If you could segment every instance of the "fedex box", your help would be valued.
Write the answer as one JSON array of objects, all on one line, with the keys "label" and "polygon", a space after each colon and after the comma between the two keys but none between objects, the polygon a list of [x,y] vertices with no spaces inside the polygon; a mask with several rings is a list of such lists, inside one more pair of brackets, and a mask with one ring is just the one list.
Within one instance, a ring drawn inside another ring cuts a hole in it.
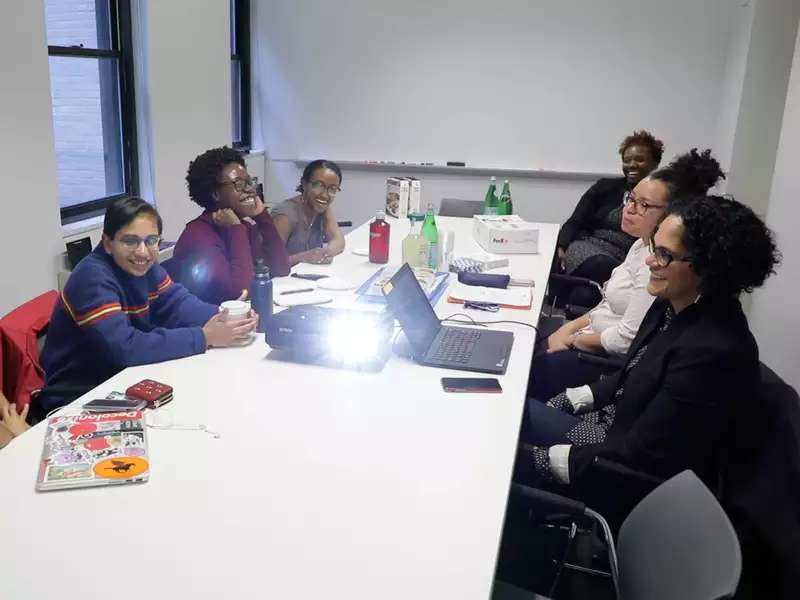
[{"label": "fedex box", "polygon": [[482,248],[491,253],[504,254],[538,254],[538,243],[539,231],[537,225],[526,222],[517,215],[474,215],[473,220],[473,236]]},{"label": "fedex box", "polygon": [[389,177],[386,181],[386,206],[385,211],[387,215],[403,219],[408,216],[409,208],[409,197],[410,183],[406,178],[398,177]]}]

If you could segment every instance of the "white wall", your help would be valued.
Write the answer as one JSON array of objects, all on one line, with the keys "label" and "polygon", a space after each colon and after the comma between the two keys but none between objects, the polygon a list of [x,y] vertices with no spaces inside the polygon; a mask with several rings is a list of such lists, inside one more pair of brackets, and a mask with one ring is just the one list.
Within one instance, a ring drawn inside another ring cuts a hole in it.
[{"label": "white wall", "polygon": [[797,35],[793,63],[789,85],[767,215],[767,223],[777,235],[778,244],[783,253],[783,264],[779,267],[776,275],[770,278],[764,288],[754,293],[749,315],[751,326],[758,341],[763,361],[770,366],[789,383],[800,390],[800,359],[797,350],[797,337],[800,332],[800,314],[797,310],[798,282],[800,278],[800,239],[797,234],[797,229],[800,224],[800,178],[796,175],[800,164],[800,34]]},{"label": "white wall", "polygon": [[56,286],[56,256],[61,246],[48,65],[43,2],[22,2],[0,22],[0,38],[4,47],[0,53],[0,73],[4,82],[0,95],[0,129],[2,136],[0,147],[0,178],[3,182],[3,213],[0,219],[0,255],[2,259],[2,283],[0,287],[0,316],[38,294]]},{"label": "white wall", "polygon": [[229,4],[227,0],[151,0],[146,3],[146,26],[145,30],[149,76],[146,84],[149,92],[150,138],[152,161],[154,198],[165,224],[164,236],[175,241],[186,223],[202,211],[189,199],[184,178],[190,160],[206,149],[231,143]]},{"label": "white wall", "polygon": [[794,46],[800,17],[800,2],[796,0],[751,0],[750,6],[741,10],[752,13],[752,23],[735,127],[726,120],[721,125],[733,135],[726,191],[749,205],[760,215],[766,214],[778,143]]},{"label": "white wall", "polygon": [[[561,223],[570,215],[575,203],[592,182],[584,180],[543,178],[511,178],[512,194],[515,212],[527,220],[545,222]],[[338,220],[350,220],[356,225],[374,217],[376,211],[385,208],[386,178],[398,174],[388,171],[373,171],[353,170],[343,167],[342,191],[336,197],[333,209]],[[465,200],[483,200],[488,184],[488,177],[479,175],[416,174],[421,179],[423,208],[430,202],[437,212],[442,198],[455,198]],[[277,202],[297,194],[294,189],[299,182],[302,171],[291,162],[281,161],[271,161],[267,189],[268,201]]]},{"label": "white wall", "polygon": [[355,0],[325,3],[308,0],[277,2],[254,0],[254,23],[264,142],[272,158],[317,157],[356,160],[434,161],[460,160],[479,167],[538,168],[583,171],[617,171],[619,162],[614,150],[622,137],[636,127],[647,127],[666,140],[668,157],[694,146],[709,146],[714,142],[729,39],[738,3],[731,0],[618,0],[611,2],[528,0],[467,1],[409,0],[402,2]]}]

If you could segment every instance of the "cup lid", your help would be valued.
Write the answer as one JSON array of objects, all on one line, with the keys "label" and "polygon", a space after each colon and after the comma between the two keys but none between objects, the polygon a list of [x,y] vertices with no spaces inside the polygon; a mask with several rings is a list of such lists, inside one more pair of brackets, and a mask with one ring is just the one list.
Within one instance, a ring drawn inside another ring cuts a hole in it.
[{"label": "cup lid", "polygon": [[249,311],[250,307],[247,302],[242,301],[238,300],[231,300],[223,302],[220,306],[220,309],[227,309],[230,315],[238,315],[245,314]]}]

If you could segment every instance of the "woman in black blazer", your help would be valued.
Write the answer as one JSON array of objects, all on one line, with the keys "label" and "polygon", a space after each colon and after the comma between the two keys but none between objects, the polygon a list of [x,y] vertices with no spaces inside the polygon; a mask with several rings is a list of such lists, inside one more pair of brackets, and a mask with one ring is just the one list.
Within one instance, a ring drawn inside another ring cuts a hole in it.
[{"label": "woman in black blazer", "polygon": [[518,460],[524,479],[526,466],[535,466],[538,475],[574,486],[576,492],[591,491],[585,485],[595,457],[603,457],[666,479],[688,467],[713,488],[721,456],[730,442],[735,423],[755,409],[759,379],[758,350],[737,297],[761,285],[780,259],[770,232],[752,210],[729,198],[704,197],[673,202],[651,241],[649,292],[657,297],[626,356],[626,365],[620,371],[591,385],[567,390],[544,405],[534,400],[528,404],[530,423]]},{"label": "woman in black blazer", "polygon": [[601,284],[607,281],[613,268],[621,263],[635,239],[621,230],[621,219],[624,199],[632,188],[659,165],[663,152],[663,143],[647,131],[640,130],[625,138],[619,146],[619,153],[621,157],[623,177],[601,179],[584,193],[570,218],[562,225],[557,244],[558,268],[576,276],[587,277]]}]

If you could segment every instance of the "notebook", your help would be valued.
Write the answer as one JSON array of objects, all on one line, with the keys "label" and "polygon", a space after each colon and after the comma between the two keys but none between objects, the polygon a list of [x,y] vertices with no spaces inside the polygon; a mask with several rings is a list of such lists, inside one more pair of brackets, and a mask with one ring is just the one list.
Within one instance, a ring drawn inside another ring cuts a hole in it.
[{"label": "notebook", "polygon": [[530,309],[532,305],[532,288],[524,286],[514,286],[506,288],[492,288],[480,286],[474,286],[456,282],[449,292],[448,302],[453,303],[476,302],[494,304],[504,308]]},{"label": "notebook", "polygon": [[104,486],[147,481],[149,473],[144,417],[142,411],[127,411],[50,417],[48,421],[36,490],[44,491],[84,487]]}]

